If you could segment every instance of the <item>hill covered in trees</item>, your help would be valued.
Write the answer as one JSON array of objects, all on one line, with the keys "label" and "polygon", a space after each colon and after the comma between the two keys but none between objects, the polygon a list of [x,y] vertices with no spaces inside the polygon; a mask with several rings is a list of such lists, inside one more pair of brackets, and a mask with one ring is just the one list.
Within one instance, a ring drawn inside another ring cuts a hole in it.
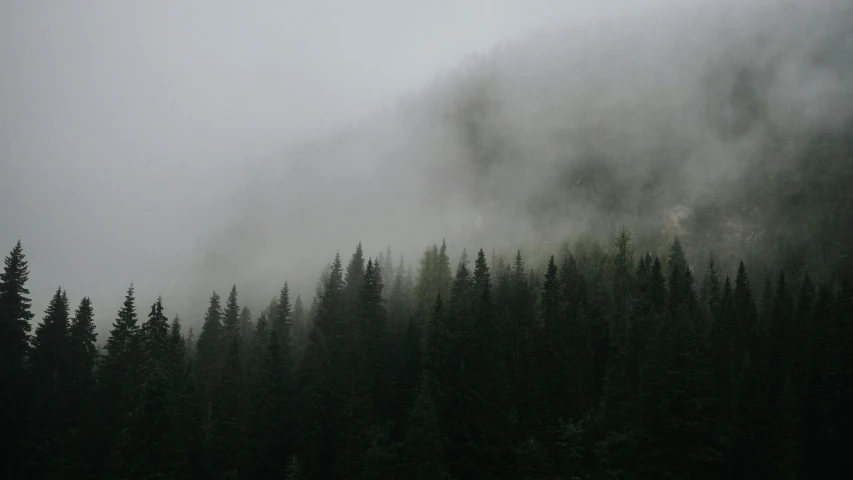
[{"label": "hill covered in trees", "polygon": [[[543,250],[542,262],[565,241],[585,234],[607,243],[623,224],[630,229],[638,246],[664,256],[676,234],[687,248],[693,268],[703,268],[709,252],[716,252],[720,264],[733,271],[741,258],[762,278],[783,265],[798,276],[807,271],[837,280],[853,266],[850,253],[853,198],[850,192],[853,122],[853,13],[845,0],[669,2],[664,6],[618,11],[598,21],[576,22],[510,42],[447,72],[390,108],[333,137],[321,138],[246,169],[251,179],[232,195],[223,194],[221,232],[204,232],[191,273],[199,306],[225,277],[242,285],[253,305],[273,296],[272,281],[287,272],[297,291],[310,294],[317,268],[331,251],[344,250],[360,241],[374,249],[389,244],[413,258],[426,239],[445,237],[451,247],[481,245],[509,252]],[[302,255],[291,254],[292,245],[306,246]]]},{"label": "hill covered in trees", "polygon": [[753,283],[743,262],[730,273],[711,260],[701,272],[691,270],[679,239],[673,241],[664,257],[639,251],[624,228],[607,244],[581,242],[550,257],[546,265],[527,265],[519,252],[514,258],[488,257],[483,250],[452,263],[444,244],[426,249],[416,271],[395,264],[390,252],[366,259],[360,244],[347,262],[335,255],[312,300],[292,299],[286,282],[272,305],[256,314],[240,304],[236,286],[225,299],[213,292],[200,332],[186,331],[158,297],[149,307],[139,302],[131,285],[102,350],[96,348],[91,299],[83,297],[75,311],[61,287],[34,329],[26,285],[30,273],[20,242],[6,258],[0,282],[0,371],[4,478],[182,479],[241,478],[457,479],[764,478],[836,477],[851,468],[843,439],[853,427],[848,409],[853,397],[853,289],[848,281],[827,284],[807,276],[795,278],[784,270]]}]

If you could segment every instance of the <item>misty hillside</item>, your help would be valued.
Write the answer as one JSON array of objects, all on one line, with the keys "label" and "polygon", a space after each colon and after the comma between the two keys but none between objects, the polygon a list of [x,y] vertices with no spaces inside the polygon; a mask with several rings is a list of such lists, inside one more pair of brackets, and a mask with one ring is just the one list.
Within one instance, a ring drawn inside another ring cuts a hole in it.
[{"label": "misty hillside", "polygon": [[[850,7],[841,2],[826,0],[806,3],[766,1],[660,7],[601,21],[548,30],[503,45],[482,58],[471,59],[402,100],[398,108],[377,115],[334,138],[305,145],[261,167],[254,180],[231,204],[235,220],[224,235],[211,239],[211,250],[230,259],[232,267],[209,260],[206,269],[213,274],[247,265],[246,282],[263,266],[284,262],[285,247],[309,242],[321,252],[341,250],[360,240],[377,252],[387,242],[418,255],[423,238],[447,238],[451,246],[479,245],[507,249],[559,243],[586,233],[610,237],[621,224],[633,229],[641,247],[657,251],[678,233],[693,252],[715,251],[729,270],[737,259],[726,256],[733,249],[741,250],[762,274],[768,262],[781,261],[797,275],[805,269],[830,278],[853,265],[849,250],[853,221],[851,182],[853,129],[853,38]],[[301,264],[289,260],[288,269],[313,280],[319,258],[306,256]],[[751,248],[760,238],[763,247]]]},{"label": "misty hillside", "polygon": [[[324,87],[307,88],[313,80],[350,92],[359,92],[354,65],[365,71],[389,54],[388,70],[404,70],[399,53],[425,51],[439,57],[440,41],[414,48],[438,23],[408,21],[420,14],[458,21],[457,0],[415,13],[392,13],[390,3],[339,11],[330,26],[326,5],[315,12],[290,2],[255,5],[206,1],[165,12],[122,7],[57,10],[17,3],[1,29],[0,63],[21,67],[0,78],[1,111],[0,240],[17,237],[0,269],[0,470],[1,479],[142,480],[738,480],[847,478],[853,465],[846,439],[853,430],[853,6],[849,0],[727,0],[709,1],[627,0],[614,7],[574,7],[575,20],[500,44],[487,54],[468,59],[373,115],[316,136],[324,108],[340,104],[340,119],[357,110],[358,99],[323,101]],[[358,44],[400,43],[393,50],[348,59],[339,70],[325,68],[341,42],[381,24],[389,31],[426,30]],[[528,8],[489,0],[464,10],[475,15],[497,12],[492,23]],[[266,148],[280,128],[284,151],[249,161]],[[290,37],[315,40],[312,46],[274,43]],[[286,59],[314,62],[320,74]],[[144,22],[164,28],[153,40]],[[233,77],[214,82],[209,72]],[[445,41],[457,53],[469,48]]]}]

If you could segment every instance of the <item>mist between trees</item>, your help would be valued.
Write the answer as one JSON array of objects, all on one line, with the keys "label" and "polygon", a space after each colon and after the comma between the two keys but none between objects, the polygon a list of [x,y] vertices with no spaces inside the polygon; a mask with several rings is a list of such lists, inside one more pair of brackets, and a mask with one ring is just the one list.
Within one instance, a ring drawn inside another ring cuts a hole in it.
[{"label": "mist between trees", "polygon": [[8,254],[0,283],[0,319],[3,359],[1,371],[5,478],[373,478],[377,479],[498,478],[791,478],[819,473],[828,478],[851,467],[842,439],[853,426],[847,411],[853,395],[853,289],[847,280],[831,285],[806,277],[793,282],[783,269],[753,285],[743,262],[729,275],[712,259],[696,274],[676,237],[664,257],[636,251],[628,230],[622,229],[610,243],[581,242],[531,269],[519,253],[509,260],[479,252],[452,263],[445,244],[426,249],[416,270],[394,263],[390,250],[367,259],[360,245],[345,264],[338,254],[325,271],[313,300],[292,299],[287,282],[269,307],[254,313],[240,304],[236,285],[225,299],[213,292],[200,331],[184,330],[177,315],[170,321],[161,299],[140,308],[131,285],[103,347],[96,349],[92,302],[85,297],[74,312],[61,287],[33,331],[27,290],[28,266],[20,243]]}]

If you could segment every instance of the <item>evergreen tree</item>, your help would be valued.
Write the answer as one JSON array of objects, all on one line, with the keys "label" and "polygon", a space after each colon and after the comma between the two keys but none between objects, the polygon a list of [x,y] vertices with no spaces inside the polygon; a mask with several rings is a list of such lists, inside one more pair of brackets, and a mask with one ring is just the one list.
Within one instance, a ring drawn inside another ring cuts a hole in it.
[{"label": "evergreen tree", "polygon": [[308,343],[302,365],[302,376],[300,388],[300,410],[302,414],[297,425],[298,440],[295,444],[303,446],[300,452],[307,461],[307,468],[311,478],[323,478],[331,467],[330,463],[334,460],[333,429],[331,424],[330,399],[329,376],[331,364],[330,354],[321,326],[315,323],[309,331]]},{"label": "evergreen tree", "polygon": [[[422,377],[421,386],[408,420],[408,429],[403,444],[403,451],[406,457],[404,470],[406,477],[415,480],[426,480],[440,478],[442,467],[442,451],[441,436],[438,427],[436,409],[432,396],[432,386],[433,382],[429,371],[425,371]],[[440,295],[436,303],[440,306]]]},{"label": "evergreen tree", "polygon": [[269,334],[268,346],[258,373],[252,383],[249,425],[249,444],[254,446],[254,459],[251,466],[256,478],[268,478],[281,475],[286,469],[282,461],[286,452],[291,451],[287,435],[292,432],[288,419],[292,412],[292,405],[288,394],[287,381],[284,374],[282,353],[277,332],[274,328]]},{"label": "evergreen tree", "polygon": [[733,293],[734,309],[734,337],[733,341],[734,361],[740,363],[747,351],[754,351],[757,347],[758,338],[757,333],[758,313],[753,297],[753,293],[744,263],[740,261],[738,269]]},{"label": "evergreen tree", "polygon": [[248,362],[251,357],[252,352],[254,328],[250,309],[246,306],[243,306],[240,313],[239,324],[239,334],[241,341],[241,348],[240,355],[244,362]]},{"label": "evergreen tree", "polygon": [[140,361],[136,375],[139,382],[132,386],[133,411],[128,420],[128,427],[119,434],[113,448],[111,474],[133,478],[149,478],[155,475],[186,476],[189,469],[188,460],[182,452],[176,417],[180,408],[180,397],[174,377],[169,372],[174,366],[168,364],[173,357],[173,341],[168,320],[164,313],[162,299],[158,298],[151,308],[147,321],[143,323],[140,333]]},{"label": "evergreen tree", "polygon": [[[3,271],[0,275],[0,412],[0,429],[10,445],[18,445],[17,440],[21,434],[21,410],[25,408],[29,400],[25,380],[25,366],[30,345],[29,333],[31,329],[30,320],[34,317],[30,310],[31,302],[26,284],[29,277],[29,268],[19,240],[5,260]],[[16,465],[15,448],[0,449],[0,462],[5,465]]]},{"label": "evergreen tree", "polygon": [[29,437],[26,444],[27,448],[26,461],[33,476],[42,476],[51,471],[63,471],[61,438],[69,424],[71,407],[68,396],[72,378],[69,369],[70,351],[68,339],[69,319],[69,306],[67,296],[60,287],[55,293],[46,310],[42,321],[38,325],[32,340],[32,353],[30,358],[29,375],[34,388],[28,423]]},{"label": "evergreen tree", "polygon": [[713,255],[709,260],[707,269],[701,287],[700,297],[702,301],[702,305],[707,311],[707,315],[712,324],[719,316],[719,311],[721,299],[721,286],[716,262]]},{"label": "evergreen tree", "polygon": [[773,380],[771,387],[774,394],[781,391],[782,385],[781,381],[786,375],[790,375],[793,367],[794,353],[791,349],[796,348],[795,344],[796,340],[793,336],[793,321],[792,316],[793,302],[787,283],[785,274],[783,270],[779,276],[774,297],[771,318],[770,333],[772,368],[770,376]]},{"label": "evergreen tree", "polygon": [[97,337],[95,331],[93,307],[89,298],[84,296],[77,309],[70,326],[69,337],[69,368],[71,372],[72,390],[69,394],[73,397],[73,415],[77,416],[81,414],[94,383],[94,369],[98,354],[96,343]]},{"label": "evergreen tree", "polygon": [[257,322],[255,328],[253,335],[253,339],[251,355],[247,362],[247,366],[246,370],[247,378],[253,379],[263,363],[268,350],[270,338],[270,326],[266,314],[262,313]]},{"label": "evergreen tree", "polygon": [[286,281],[280,292],[273,328],[279,336],[279,343],[281,347],[282,367],[286,375],[290,375],[294,364],[293,351],[292,326],[292,312],[289,294],[289,288]]},{"label": "evergreen tree", "polygon": [[93,466],[93,470],[100,471],[110,466],[111,462],[110,454],[117,434],[128,426],[128,421],[133,409],[132,389],[135,384],[136,367],[139,357],[138,318],[136,309],[134,289],[132,283],[126,292],[125,299],[114,322],[105,346],[105,351],[98,369],[97,416],[97,426],[93,430],[91,437],[94,444],[92,457],[98,459],[98,463]]},{"label": "evergreen tree", "polygon": [[197,343],[196,377],[199,385],[200,396],[203,402],[209,402],[211,398],[211,392],[216,380],[225,349],[225,334],[222,323],[222,313],[219,295],[214,291],[210,298],[209,304]]},{"label": "evergreen tree", "polygon": [[383,288],[381,267],[369,259],[363,280],[360,302],[360,318],[362,333],[362,348],[366,358],[365,365],[366,369],[365,374],[369,379],[372,394],[374,402],[374,411],[379,415],[386,418],[392,405],[391,398],[390,350],[388,345],[387,314],[381,296]]},{"label": "evergreen tree", "polygon": [[177,314],[170,325],[168,346],[169,356],[168,362],[170,374],[175,381],[182,378],[185,374],[187,363],[187,352],[186,343],[181,331],[182,330],[180,318]]},{"label": "evergreen tree", "polygon": [[239,354],[240,347],[238,339],[234,338],[229,346],[226,358],[218,376],[218,380],[215,386],[211,403],[211,415],[213,430],[209,454],[212,464],[221,475],[235,476],[247,468],[248,459],[245,454],[245,403],[242,370]]},{"label": "evergreen tree", "polygon": [[239,335],[240,329],[240,311],[238,303],[237,292],[236,285],[233,285],[228,297],[222,316],[223,333],[226,344],[230,344],[233,339]]},{"label": "evergreen tree", "polygon": [[303,356],[305,348],[307,344],[308,329],[309,329],[307,313],[304,306],[301,296],[297,295],[293,308],[292,331],[293,353],[295,364],[299,364]]}]

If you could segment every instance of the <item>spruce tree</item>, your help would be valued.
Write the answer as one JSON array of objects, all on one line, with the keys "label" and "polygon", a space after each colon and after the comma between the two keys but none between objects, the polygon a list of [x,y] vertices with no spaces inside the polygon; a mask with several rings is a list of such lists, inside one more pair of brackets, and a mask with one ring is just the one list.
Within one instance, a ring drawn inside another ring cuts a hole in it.
[{"label": "spruce tree", "polygon": [[721,298],[721,286],[719,276],[717,269],[717,264],[713,256],[709,260],[707,269],[701,285],[700,297],[702,301],[702,307],[706,310],[710,323],[713,323],[719,315],[719,311]]},{"label": "spruce tree", "polygon": [[237,338],[234,338],[228,347],[227,353],[215,384],[210,408],[213,430],[213,436],[209,453],[212,464],[221,474],[232,475],[237,475],[248,467],[247,463],[245,437],[245,400],[241,362],[239,356],[240,346]]},{"label": "spruce tree", "polygon": [[282,367],[286,375],[290,375],[294,365],[293,344],[292,332],[293,328],[292,311],[289,294],[289,288],[286,281],[281,290],[277,304],[275,319],[273,323],[273,328],[279,337],[279,343],[281,347]]},{"label": "spruce tree", "polygon": [[769,375],[772,381],[771,388],[774,394],[780,392],[783,386],[781,382],[786,375],[790,375],[792,371],[795,351],[790,350],[796,347],[796,339],[793,335],[793,320],[792,315],[794,307],[784,271],[781,271],[779,276],[774,297],[771,318],[770,333],[772,370]]},{"label": "spruce tree", "polygon": [[266,356],[270,339],[270,326],[266,314],[262,313],[257,321],[253,335],[252,347],[250,357],[247,361],[246,376],[250,379],[254,379],[259,372],[259,370],[263,363]]},{"label": "spruce tree", "polygon": [[292,333],[292,340],[294,344],[294,355],[295,359],[301,359],[307,341],[308,327],[308,316],[301,296],[297,295],[296,299],[293,306]]},{"label": "spruce tree", "polygon": [[128,288],[122,307],[119,310],[106,343],[103,356],[98,369],[97,408],[98,416],[95,431],[92,435],[92,440],[95,444],[93,457],[100,461],[92,467],[97,471],[112,467],[110,452],[113,448],[118,433],[127,428],[129,418],[134,407],[132,403],[132,391],[135,381],[136,368],[139,357],[138,318],[136,309],[134,288],[132,283]]},{"label": "spruce tree", "polygon": [[62,452],[61,437],[69,426],[70,408],[68,393],[71,384],[70,355],[68,339],[69,319],[69,306],[67,296],[61,288],[56,291],[47,308],[43,319],[38,325],[32,340],[32,353],[29,359],[29,376],[34,388],[27,428],[29,432],[25,457],[32,476],[42,476],[53,470],[62,471]]},{"label": "spruce tree", "polygon": [[241,341],[241,350],[240,355],[244,362],[248,362],[251,356],[253,341],[254,326],[252,321],[251,312],[247,306],[243,306],[240,313],[239,324],[239,334]]},{"label": "spruce tree", "polygon": [[312,478],[320,478],[328,473],[334,458],[334,430],[330,420],[333,412],[329,411],[330,401],[330,375],[331,361],[329,349],[320,325],[316,323],[309,330],[308,341],[302,365],[302,373],[299,398],[301,415],[297,424],[298,445],[302,446],[300,452],[306,460],[306,467]]},{"label": "spruce tree", "polygon": [[69,353],[68,342],[69,316],[69,306],[67,296],[60,287],[55,293],[45,313],[43,320],[38,325],[32,340],[32,354],[29,360],[29,371],[31,376],[37,383],[46,381],[57,374],[61,369],[65,368]]},{"label": "spruce tree", "polygon": [[734,308],[734,334],[733,345],[735,362],[740,363],[747,351],[756,351],[758,339],[757,333],[758,315],[748,275],[744,264],[741,260],[737,272],[733,294]]},{"label": "spruce tree", "polygon": [[[0,412],[0,430],[9,445],[17,446],[20,442],[22,416],[20,412],[27,408],[30,393],[26,383],[25,368],[30,345],[29,333],[31,329],[30,321],[34,315],[30,312],[31,302],[26,286],[29,276],[28,264],[19,240],[4,261],[4,268],[0,276]],[[5,465],[16,466],[18,459],[14,448],[0,449],[0,462]]]},{"label": "spruce tree", "polygon": [[209,306],[205,315],[202,329],[197,342],[196,377],[198,381],[200,396],[203,402],[209,402],[211,398],[211,392],[215,384],[226,347],[222,321],[222,313],[219,295],[214,291],[210,298]]},{"label": "spruce tree", "polygon": [[16,412],[20,402],[26,402],[26,398],[21,398],[18,386],[22,385],[24,380],[24,369],[30,345],[29,333],[31,329],[30,320],[34,317],[30,310],[32,301],[28,298],[29,290],[25,287],[29,277],[29,268],[19,240],[5,260],[3,271],[0,275],[0,410],[2,410],[2,430],[9,432],[17,431],[17,422],[20,417]]},{"label": "spruce tree", "polygon": [[132,478],[146,478],[156,475],[170,475],[176,470],[186,469],[186,460],[180,452],[175,420],[178,410],[179,395],[175,383],[168,370],[173,366],[168,364],[173,354],[169,322],[164,313],[162,298],[157,298],[140,330],[140,362],[136,373],[137,383],[133,385],[133,411],[128,420],[128,426],[118,436],[113,448],[112,474]]},{"label": "spruce tree", "polygon": [[185,373],[188,359],[187,354],[186,342],[181,332],[182,328],[180,318],[176,315],[171,324],[169,330],[169,350],[169,368],[170,374],[174,380],[181,379]]},{"label": "spruce tree", "polygon": [[291,448],[288,437],[292,430],[289,420],[293,413],[293,407],[288,394],[287,380],[284,374],[282,353],[277,332],[274,328],[269,334],[268,346],[256,377],[252,380],[251,399],[248,428],[249,442],[254,449],[252,468],[259,478],[267,478],[281,475],[285,469],[283,460]]},{"label": "spruce tree", "polygon": [[236,285],[233,285],[226,302],[222,317],[223,333],[226,344],[230,344],[233,339],[239,335],[240,331],[240,309],[238,303],[238,297]]},{"label": "spruce tree", "polygon": [[436,408],[433,400],[432,387],[433,381],[428,370],[422,376],[420,389],[408,419],[408,428],[403,443],[405,477],[414,480],[428,480],[440,478],[442,467],[442,442],[437,420]]},{"label": "spruce tree", "polygon": [[95,331],[93,307],[89,298],[84,296],[77,309],[70,326],[69,337],[69,367],[72,377],[72,390],[70,394],[72,398],[74,414],[81,415],[91,390],[94,385],[94,369],[98,354],[96,343],[97,337]]}]

